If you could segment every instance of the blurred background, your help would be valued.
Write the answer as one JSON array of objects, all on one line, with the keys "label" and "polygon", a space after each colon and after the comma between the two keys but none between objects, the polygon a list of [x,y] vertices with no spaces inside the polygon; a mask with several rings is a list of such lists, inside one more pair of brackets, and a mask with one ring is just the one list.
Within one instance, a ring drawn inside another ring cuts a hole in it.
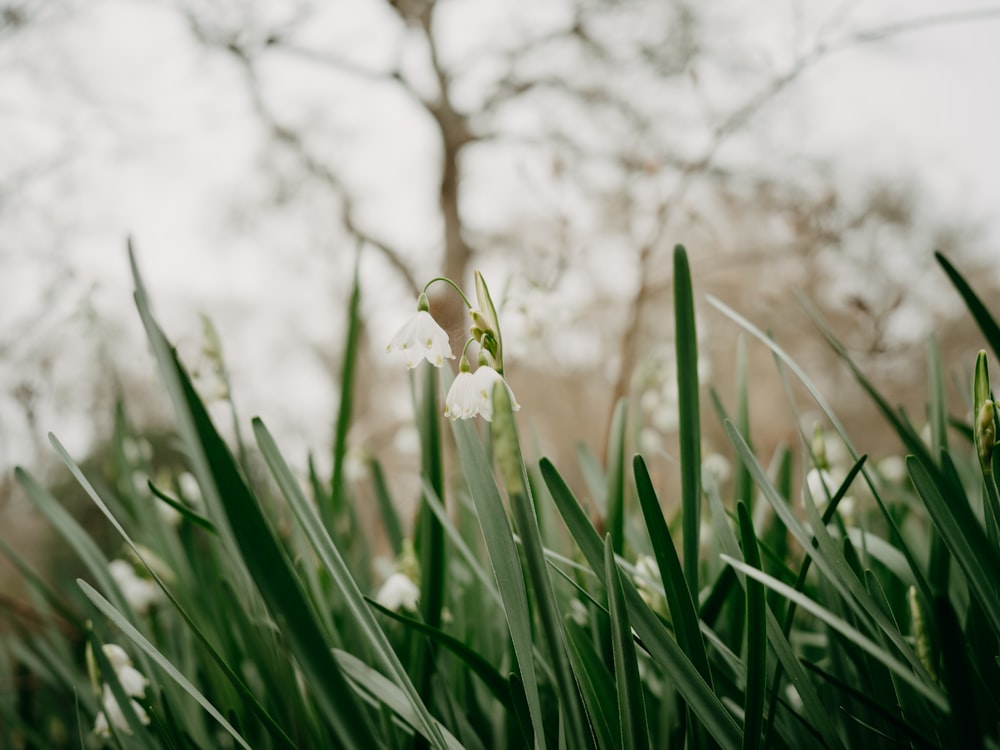
[{"label": "blurred background", "polygon": [[[441,273],[465,284],[481,268],[502,310],[507,367],[531,450],[572,464],[577,442],[601,456],[611,407],[619,397],[631,398],[634,442],[669,476],[676,419],[671,309],[671,250],[678,241],[689,248],[699,308],[703,379],[731,403],[733,359],[739,328],[703,300],[712,293],[772,335],[808,369],[849,425],[865,425],[870,409],[806,316],[794,292],[814,301],[875,381],[922,422],[926,337],[934,330],[955,370],[970,369],[980,341],[931,255],[942,250],[988,298],[997,287],[1000,133],[1000,6],[915,0],[740,2],[733,0],[270,0],[3,0],[0,4],[0,486],[4,528],[30,529],[32,516],[14,491],[13,465],[59,479],[46,435],[50,430],[79,458],[101,451],[122,398],[137,429],[157,433],[171,424],[132,303],[125,239],[131,237],[162,325],[211,395],[205,317],[217,331],[241,416],[261,415],[293,463],[304,468],[309,450],[328,472],[347,302],[358,245],[364,326],[361,383],[350,440],[359,467],[367,454],[386,460],[393,484],[412,488],[417,464],[407,377],[382,351],[426,280]],[[749,345],[755,444],[765,459],[779,441],[797,445],[798,437],[768,352]],[[436,315],[461,339],[462,310],[441,285],[432,300]],[[705,451],[727,453],[720,433],[708,431]],[[864,451],[890,451],[873,430]]]}]

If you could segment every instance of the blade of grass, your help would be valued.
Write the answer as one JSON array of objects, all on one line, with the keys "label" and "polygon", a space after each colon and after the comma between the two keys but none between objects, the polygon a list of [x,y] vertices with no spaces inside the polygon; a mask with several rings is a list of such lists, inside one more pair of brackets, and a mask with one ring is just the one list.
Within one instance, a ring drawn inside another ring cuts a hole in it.
[{"label": "blade of grass", "polygon": [[[213,704],[182,674],[178,670],[169,659],[165,656],[148,640],[106,599],[97,590],[81,579],[77,579],[77,583],[85,595],[101,613],[107,617],[137,646],[216,720],[239,745],[249,750],[252,748],[235,728],[231,725]],[[107,670],[112,671],[109,664]]]},{"label": "blade of grass", "polygon": [[933,705],[944,712],[948,709],[947,699],[936,686],[919,678],[909,666],[898,660],[885,650],[829,610],[800,592],[767,574],[723,553],[722,560],[739,571],[781,594],[822,621],[849,641],[881,663],[922,695]]},{"label": "blade of grass", "polygon": [[351,421],[360,324],[360,286],[359,275],[362,245],[360,240],[357,246],[351,293],[348,305],[348,322],[341,371],[340,386],[340,400],[337,418],[335,424],[333,447],[333,464],[330,488],[330,504],[322,507],[321,512],[328,528],[333,530],[335,521],[339,514],[344,500],[344,468],[347,451],[347,437]]},{"label": "blade of grass", "polygon": [[392,676],[397,687],[410,704],[412,714],[417,717],[419,732],[441,746],[445,743],[437,733],[434,721],[388,639],[372,613],[350,570],[314,507],[305,496],[268,430],[259,418],[253,420],[253,429],[260,451],[299,523],[335,585],[340,599],[346,606],[354,622],[373,648],[382,665]]},{"label": "blade of grass", "polygon": [[135,556],[146,568],[149,574],[189,627],[191,631],[205,647],[213,659],[257,716],[280,745],[287,747],[293,746],[292,741],[281,727],[264,707],[236,671],[226,661],[186,609],[181,604],[154,567],[146,561],[144,554],[130,535],[117,519],[61,443],[54,435],[50,435],[50,441],[57,453],[86,493],[120,536]]},{"label": "blade of grass", "polygon": [[960,273],[942,253],[935,251],[935,257],[959,293],[993,351],[995,356],[1000,357],[1000,327],[995,320],[983,302]]},{"label": "blade of grass", "polygon": [[[624,597],[631,621],[643,647],[667,672],[675,682],[678,691],[708,731],[723,748],[736,748],[740,746],[740,729],[728,711],[654,613],[649,609],[630,580],[622,579]],[[554,466],[546,459],[542,459],[540,466],[543,477],[566,525],[588,563],[601,580],[605,583],[603,543],[587,516]]]},{"label": "blade of grass", "polygon": [[624,601],[624,592],[620,572],[615,562],[614,553],[609,534],[605,541],[605,578],[608,588],[614,669],[621,728],[621,748],[643,748],[648,746],[646,715],[634,641],[627,608]]},{"label": "blade of grass", "polygon": [[223,539],[244,563],[249,576],[281,627],[290,649],[296,656],[322,714],[345,747],[368,750],[381,746],[369,720],[329,651],[327,640],[309,606],[291,565],[279,544],[255,497],[248,488],[232,456],[212,424],[186,373],[154,319],[131,247],[130,257],[136,289],[135,299],[155,357],[173,403],[180,433],[188,450],[212,520]]},{"label": "blade of grass", "polygon": [[618,700],[613,687],[615,680],[589,638],[581,628],[569,627],[567,633],[569,646],[568,653],[595,735],[598,747],[602,750],[618,750],[621,746],[621,730],[616,711]]},{"label": "blade of grass", "polygon": [[471,423],[463,420],[451,422],[458,449],[460,460],[476,509],[491,565],[503,605],[520,673],[519,680],[523,687],[536,747],[547,747],[543,717],[533,657],[533,642],[527,592],[510,525],[484,449]]},{"label": "blade of grass", "polygon": [[607,526],[615,553],[624,554],[625,491],[624,457],[627,408],[626,399],[620,399],[615,406],[610,429],[607,462],[607,489],[606,494]]},{"label": "blade of grass", "polygon": [[593,741],[582,708],[566,652],[567,647],[560,613],[545,557],[543,544],[522,458],[509,389],[504,382],[494,384],[493,398],[493,417],[491,427],[497,464],[507,490],[508,499],[525,554],[527,572],[535,597],[536,609],[556,679],[556,687],[561,711],[565,712],[566,728],[573,747],[584,748],[591,746]]},{"label": "blade of grass", "polygon": [[690,269],[685,248],[678,244],[674,250],[675,344],[679,410],[679,433],[681,480],[682,531],[684,571],[692,601],[697,599],[699,590],[698,575],[699,536],[701,512],[701,448],[697,332]]},{"label": "blade of grass", "polygon": [[[650,541],[658,567],[678,644],[688,656],[709,687],[714,687],[706,649],[701,634],[698,616],[667,524],[663,516],[660,504],[644,461],[640,455],[633,458],[633,466],[638,496]],[[694,747],[705,747],[705,738],[696,731],[691,740]],[[698,726],[696,722],[688,722],[692,729]]]},{"label": "blade of grass", "polygon": [[374,458],[369,461],[369,467],[374,492],[379,508],[379,514],[386,537],[394,557],[398,558],[402,553],[404,536],[399,516],[390,494],[380,462]]},{"label": "blade of grass", "polygon": [[[765,705],[766,685],[766,603],[764,586],[747,580],[746,585],[746,674],[744,686],[744,713],[743,750],[752,750],[761,747]],[[741,500],[737,505],[738,522],[743,549],[744,558],[749,566],[761,569],[761,561],[749,509]]]},{"label": "blade of grass", "polygon": [[[783,670],[800,697],[805,714],[812,724],[810,728],[814,738],[826,747],[842,748],[843,744],[830,715],[820,698],[815,686],[806,673],[789,641],[787,631],[782,628],[769,605],[766,610],[767,637]],[[710,484],[707,495],[712,515],[713,531],[724,553],[738,560],[742,555],[737,539],[730,525],[717,488]],[[767,714],[768,720],[765,732],[765,745],[769,745],[768,734],[777,720],[774,709],[780,683],[780,672],[776,670],[772,685],[772,701]],[[746,587],[746,579],[738,577],[740,585]]]},{"label": "blade of grass", "polygon": [[914,456],[908,456],[906,462],[910,477],[932,520],[955,559],[965,574],[971,588],[988,618],[994,634],[1000,634],[1000,588],[997,584],[995,571],[1000,570],[1000,557],[987,539],[984,531],[967,503],[963,499],[953,497],[947,501],[931,474],[920,460]]},{"label": "blade of grass", "polygon": [[407,729],[420,733],[425,739],[438,743],[445,750],[464,750],[464,748],[448,730],[435,720],[433,724],[434,732],[425,734],[426,729],[423,725],[423,719],[414,711],[414,707],[408,696],[397,685],[353,655],[339,649],[334,649],[333,653],[339,666],[354,684],[362,698],[374,705],[384,704]]}]

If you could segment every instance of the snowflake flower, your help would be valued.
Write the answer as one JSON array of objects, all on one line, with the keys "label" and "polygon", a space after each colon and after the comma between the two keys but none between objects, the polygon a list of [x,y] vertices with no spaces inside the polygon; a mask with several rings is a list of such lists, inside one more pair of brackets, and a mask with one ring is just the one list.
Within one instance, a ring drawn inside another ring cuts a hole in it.
[{"label": "snowflake flower", "polygon": [[487,421],[491,421],[493,412],[492,393],[495,383],[501,382],[506,386],[511,397],[513,411],[520,410],[512,391],[502,376],[492,367],[481,364],[474,373],[467,370],[467,361],[453,383],[446,398],[445,415],[454,420],[472,418],[478,414]]},{"label": "snowflake flower", "polygon": [[[131,708],[142,724],[147,726],[150,722],[150,718],[140,703],[133,699],[145,697],[145,688],[149,683],[148,679],[133,667],[130,659],[124,649],[115,644],[107,644],[101,647],[113,668],[123,689],[130,699]],[[116,731],[130,735],[132,731],[121,707],[114,695],[109,685],[104,683],[102,693],[102,709],[95,719],[94,734],[106,738],[111,736],[111,726],[115,727]]]},{"label": "snowflake flower", "polygon": [[386,347],[386,352],[397,350],[401,352],[408,369],[414,369],[423,359],[440,368],[445,359],[453,359],[454,356],[450,348],[448,335],[433,318],[429,312],[429,305],[425,294],[421,294],[418,304],[418,312],[399,329]]},{"label": "snowflake flower", "polygon": [[116,559],[109,562],[109,569],[112,577],[119,587],[126,600],[138,616],[145,615],[153,605],[160,603],[162,599],[162,592],[154,581],[138,576],[132,564],[125,560]]},{"label": "snowflake flower", "polygon": [[401,572],[396,572],[389,576],[376,594],[375,601],[386,608],[397,612],[404,609],[415,612],[420,593],[419,589],[408,576]]}]

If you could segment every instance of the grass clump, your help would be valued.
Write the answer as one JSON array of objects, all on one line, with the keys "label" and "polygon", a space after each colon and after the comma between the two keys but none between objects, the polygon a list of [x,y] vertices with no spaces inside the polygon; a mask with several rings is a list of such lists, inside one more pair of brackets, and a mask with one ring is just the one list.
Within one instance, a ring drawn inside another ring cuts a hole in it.
[{"label": "grass clump", "polygon": [[[107,487],[91,479],[53,437],[53,447],[122,542],[113,561],[46,488],[20,469],[16,478],[85,571],[70,592],[54,590],[2,544],[29,584],[39,623],[3,635],[0,664],[11,693],[0,705],[4,747],[251,748],[602,748],[996,747],[1000,739],[1000,501],[995,478],[996,413],[983,351],[969,387],[973,421],[949,417],[942,386],[944,366],[931,345],[930,442],[867,379],[813,309],[806,309],[899,437],[907,474],[893,478],[872,467],[806,374],[773,340],[719,301],[715,305],[773,352],[780,377],[803,384],[833,428],[814,437],[802,425],[802,483],[795,485],[790,452],[765,467],[751,446],[745,365],[740,363],[733,418],[717,393],[711,395],[734,452],[733,498],[702,465],[694,299],[685,250],[675,250],[675,318],[680,414],[680,488],[657,487],[642,456],[626,456],[626,407],[620,404],[612,423],[601,513],[588,511],[550,460],[525,464],[514,414],[519,406],[505,379],[500,320],[483,276],[476,274],[474,303],[451,282],[471,312],[470,334],[453,380],[443,363],[454,354],[420,296],[416,315],[389,344],[414,373],[422,456],[420,508],[413,529],[399,515],[377,461],[371,468],[380,517],[397,563],[381,589],[370,582],[372,545],[361,536],[344,473],[353,389],[345,386],[337,422],[332,477],[299,481],[261,420],[251,422],[254,445],[227,446],[154,316],[133,260],[137,305],[175,415],[183,466],[165,482]],[[997,355],[1000,328],[956,269],[938,257]],[[358,285],[355,279],[342,382],[352,384],[358,343]],[[843,444],[849,459],[837,471],[825,456],[826,437]],[[447,486],[443,462],[452,441],[461,481]],[[677,518],[664,517],[663,494],[681,497]],[[709,543],[701,542],[703,520],[712,527]]]}]

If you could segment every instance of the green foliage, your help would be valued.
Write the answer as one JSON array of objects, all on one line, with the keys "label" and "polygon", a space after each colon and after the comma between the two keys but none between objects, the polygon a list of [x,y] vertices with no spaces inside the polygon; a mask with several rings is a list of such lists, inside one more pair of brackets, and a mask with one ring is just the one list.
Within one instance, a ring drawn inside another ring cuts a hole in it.
[{"label": "green foliage", "polygon": [[[745,341],[736,354],[737,392],[732,410],[714,391],[711,399],[731,445],[735,473],[729,493],[702,466],[695,301],[684,248],[675,251],[675,330],[680,402],[680,486],[660,486],[643,456],[628,457],[627,402],[615,408],[606,464],[581,451],[580,462],[595,519],[550,460],[526,464],[509,389],[494,384],[489,432],[464,419],[443,430],[440,375],[427,364],[415,392],[422,456],[418,513],[411,529],[378,460],[368,462],[380,529],[364,529],[345,470],[359,342],[360,288],[355,274],[330,477],[295,474],[262,421],[252,420],[254,446],[226,442],[154,317],[136,269],[136,301],[167,393],[173,402],[186,482],[169,473],[140,484],[130,479],[143,462],[124,449],[135,436],[121,410],[109,481],[81,468],[54,437],[53,446],[118,540],[110,549],[69,514],[57,496],[21,469],[15,476],[79,563],[80,580],[68,594],[53,587],[0,542],[29,589],[32,620],[16,617],[0,642],[0,672],[11,693],[0,704],[3,747],[294,748],[596,748],[997,747],[1000,742],[1000,497],[995,478],[997,420],[984,351],[966,390],[972,418],[949,417],[943,364],[933,339],[928,347],[930,441],[868,380],[814,309],[805,308],[898,437],[908,476],[895,481],[867,459],[806,373],[772,339],[721,303],[715,305],[774,354],[779,378],[799,380],[831,426],[813,438],[813,426],[797,424],[802,444],[763,461],[752,446]],[[388,601],[371,586],[376,533],[384,533],[403,594],[420,589],[417,602]],[[483,277],[476,275],[477,325],[495,365],[501,362],[500,321]],[[1000,327],[953,265],[938,258],[995,351]],[[850,457],[836,476],[827,470],[825,439],[841,442]],[[104,738],[92,730],[111,705],[124,707]],[[123,646],[132,664],[123,665],[107,644]],[[135,670],[150,681],[144,690],[135,684]]]}]

